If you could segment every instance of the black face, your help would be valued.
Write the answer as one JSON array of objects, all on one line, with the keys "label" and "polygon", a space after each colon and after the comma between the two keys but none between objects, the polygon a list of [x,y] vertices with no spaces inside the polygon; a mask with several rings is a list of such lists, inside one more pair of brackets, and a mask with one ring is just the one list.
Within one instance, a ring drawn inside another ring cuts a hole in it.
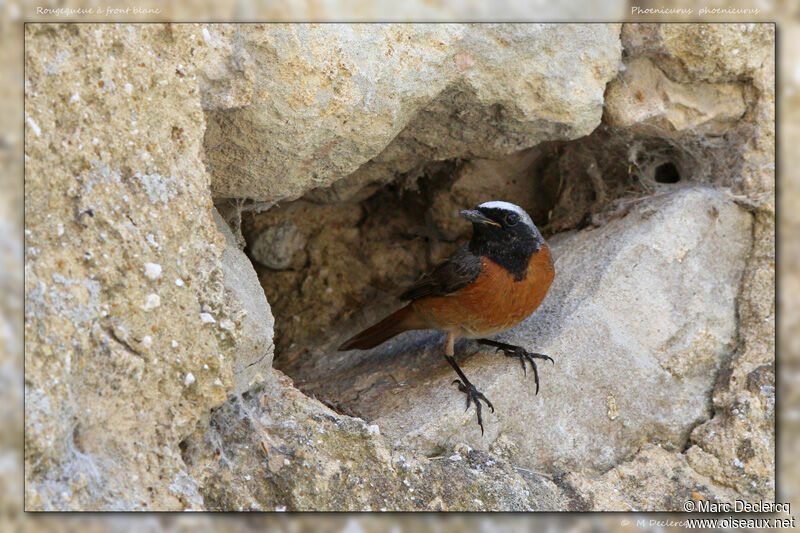
[{"label": "black face", "polygon": [[482,205],[473,210],[461,211],[462,215],[473,223],[474,232],[469,247],[472,253],[485,256],[509,270],[518,279],[524,279],[531,255],[539,251],[544,244],[544,240],[538,230],[527,215],[520,214],[516,210],[503,207],[486,207]]}]

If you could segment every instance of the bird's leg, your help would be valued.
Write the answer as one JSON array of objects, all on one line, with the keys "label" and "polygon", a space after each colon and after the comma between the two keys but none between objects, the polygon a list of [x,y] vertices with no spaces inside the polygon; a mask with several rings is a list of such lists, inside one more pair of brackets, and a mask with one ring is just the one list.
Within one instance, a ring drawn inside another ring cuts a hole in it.
[{"label": "bird's leg", "polygon": [[494,408],[492,404],[467,378],[458,365],[454,357],[454,344],[455,338],[452,333],[448,333],[446,338],[445,351],[445,357],[448,362],[453,368],[460,378],[453,381],[454,384],[458,383],[458,389],[467,395],[466,409],[468,409],[471,403],[475,403],[478,423],[481,429],[482,436],[484,432],[481,413],[482,407],[480,401],[483,400],[490,409],[494,412]]},{"label": "bird's leg", "polygon": [[529,352],[521,347],[497,341],[486,339],[477,339],[476,342],[481,345],[490,346],[495,348],[499,351],[503,352],[506,356],[519,358],[520,362],[526,375],[526,360],[530,363],[534,372],[536,388],[536,394],[538,394],[539,388],[539,380],[538,371],[535,359],[549,360],[554,363],[552,358],[544,354]]}]

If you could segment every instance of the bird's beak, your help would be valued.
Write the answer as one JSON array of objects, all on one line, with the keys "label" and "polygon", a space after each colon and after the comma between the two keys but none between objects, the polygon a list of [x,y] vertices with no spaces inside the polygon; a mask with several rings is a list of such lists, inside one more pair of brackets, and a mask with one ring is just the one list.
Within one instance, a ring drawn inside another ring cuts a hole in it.
[{"label": "bird's beak", "polygon": [[500,227],[500,224],[492,220],[476,210],[461,210],[460,215],[471,222],[476,223],[488,225],[492,225]]}]

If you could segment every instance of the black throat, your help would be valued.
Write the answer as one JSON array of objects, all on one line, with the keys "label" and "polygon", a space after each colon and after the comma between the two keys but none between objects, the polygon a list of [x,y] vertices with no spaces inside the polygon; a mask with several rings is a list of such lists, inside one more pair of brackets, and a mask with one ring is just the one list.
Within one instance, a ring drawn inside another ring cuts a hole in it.
[{"label": "black throat", "polygon": [[469,244],[469,251],[478,256],[485,256],[505,269],[514,276],[515,281],[523,281],[527,275],[527,269],[531,256],[536,253],[542,248],[544,241],[541,236],[533,235],[522,238],[495,240],[480,234],[475,233]]}]

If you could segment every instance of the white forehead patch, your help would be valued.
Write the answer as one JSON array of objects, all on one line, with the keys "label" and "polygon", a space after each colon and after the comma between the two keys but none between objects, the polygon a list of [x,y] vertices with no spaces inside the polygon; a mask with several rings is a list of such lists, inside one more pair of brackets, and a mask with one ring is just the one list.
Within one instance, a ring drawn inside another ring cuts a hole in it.
[{"label": "white forehead patch", "polygon": [[523,221],[527,226],[535,227],[531,218],[522,208],[512,203],[501,201],[490,201],[479,205],[478,209],[484,208],[489,209],[500,209],[513,212],[519,215],[521,221]]}]

